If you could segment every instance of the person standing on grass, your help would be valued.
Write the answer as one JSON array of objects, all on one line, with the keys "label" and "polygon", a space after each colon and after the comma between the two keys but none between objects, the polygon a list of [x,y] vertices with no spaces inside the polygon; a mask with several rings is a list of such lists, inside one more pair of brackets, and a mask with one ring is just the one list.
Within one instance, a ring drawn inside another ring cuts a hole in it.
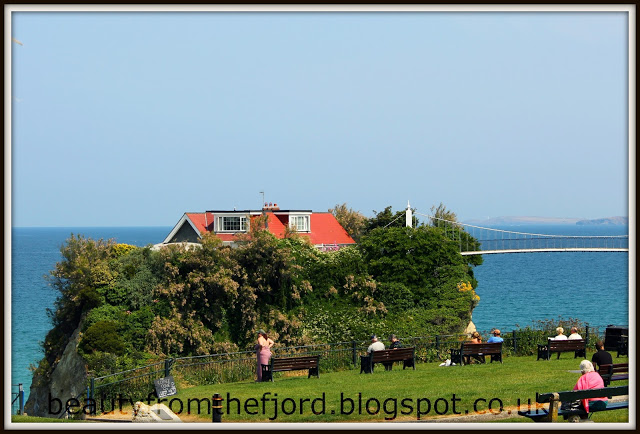
[{"label": "person standing on grass", "polygon": [[[605,388],[602,377],[595,371],[592,363],[587,360],[583,360],[580,364],[580,368],[582,375],[578,380],[573,390],[584,390]],[[602,410],[606,409],[608,401],[606,397],[601,397],[597,398],[581,399],[581,404],[586,412]]]},{"label": "person standing on grass", "polygon": [[604,350],[604,342],[600,340],[596,342],[596,348],[597,352],[593,355],[591,361],[594,366],[598,368],[603,365],[609,365],[613,364],[612,357],[610,353]]},{"label": "person standing on grass", "polygon": [[499,343],[504,341],[505,340],[501,337],[501,333],[499,329],[495,329],[493,332],[493,336],[490,337],[487,341],[487,343]]},{"label": "person standing on grass", "polygon": [[256,353],[257,359],[257,381],[260,382],[262,381],[262,364],[267,365],[271,356],[270,348],[274,345],[274,341],[268,337],[267,333],[262,329],[258,330],[258,335],[257,342],[255,346]]}]

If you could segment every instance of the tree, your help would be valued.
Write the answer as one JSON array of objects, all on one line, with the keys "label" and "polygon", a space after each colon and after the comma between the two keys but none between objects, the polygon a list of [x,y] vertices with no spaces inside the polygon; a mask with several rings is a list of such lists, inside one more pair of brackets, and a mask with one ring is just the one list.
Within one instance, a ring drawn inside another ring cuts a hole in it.
[{"label": "tree", "polygon": [[162,265],[162,277],[154,292],[154,299],[159,300],[157,310],[164,310],[162,314],[157,314],[150,329],[148,349],[155,354],[173,355],[178,354],[207,354],[213,349],[215,332],[223,326],[227,309],[239,296],[239,286],[234,277],[238,266],[230,256],[230,248],[222,248],[222,243],[215,235],[207,234],[202,238],[201,247],[191,248],[180,246],[171,246],[158,251]]},{"label": "tree", "polygon": [[472,270],[464,257],[460,255],[457,243],[444,235],[440,229],[426,226],[415,228],[377,228],[362,238],[358,246],[362,252],[370,274],[379,283],[377,298],[383,300],[400,296],[405,307],[408,301],[415,306],[430,311],[435,323],[451,331],[455,331],[466,324],[470,317],[474,292],[470,291],[459,291],[460,283],[467,283],[474,289],[477,285]]},{"label": "tree", "polygon": [[357,242],[364,231],[367,219],[364,215],[359,212],[347,207],[347,203],[342,203],[344,204],[338,205],[329,210],[352,238]]},{"label": "tree", "polygon": [[431,208],[431,216],[432,214],[431,223],[432,226],[440,226],[439,221],[457,222],[457,217],[455,213],[451,210],[447,210],[442,201],[437,207],[433,206]]},{"label": "tree", "polygon": [[[379,212],[373,211],[375,215],[374,217],[368,219],[365,226],[364,235],[379,227],[383,228],[402,227],[406,227],[406,211],[403,210],[392,213],[392,206],[387,206],[383,211]],[[413,214],[412,221],[413,219],[412,226],[417,228],[420,224],[419,220]],[[415,209],[411,210],[415,213]]]}]

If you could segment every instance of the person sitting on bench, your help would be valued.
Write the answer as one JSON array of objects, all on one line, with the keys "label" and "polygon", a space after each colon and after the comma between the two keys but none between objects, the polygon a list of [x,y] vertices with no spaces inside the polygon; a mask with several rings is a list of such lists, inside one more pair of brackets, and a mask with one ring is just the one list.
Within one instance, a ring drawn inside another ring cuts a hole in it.
[{"label": "person sitting on bench", "polygon": [[[573,390],[583,390],[605,388],[602,377],[595,371],[592,363],[587,360],[583,360],[580,364],[580,368],[582,375],[578,380]],[[603,410],[607,407],[607,397],[601,397],[599,398],[590,398],[581,400],[581,404],[587,414],[590,410],[594,411]]]},{"label": "person sitting on bench", "polygon": [[487,342],[488,343],[499,343],[504,341],[504,340],[501,336],[500,337],[501,333],[499,329],[495,329],[493,332],[493,336],[488,339]]},{"label": "person sitting on bench", "polygon": [[371,336],[371,345],[367,348],[367,353],[370,354],[374,351],[381,350],[385,350],[385,346],[384,343],[380,342],[375,334],[374,334],[372,335]]},{"label": "person sitting on bench", "polygon": [[474,344],[478,344],[482,343],[482,338],[479,332],[475,331],[471,334],[471,338],[470,343]]},{"label": "person sitting on bench", "polygon": [[578,332],[578,328],[574,326],[574,327],[571,328],[571,333],[568,337],[568,340],[578,339],[582,339],[581,335]]},{"label": "person sitting on bench", "polygon": [[597,351],[592,357],[591,363],[597,368],[603,365],[609,365],[613,364],[613,362],[611,354],[604,350],[604,345],[603,341],[596,341],[596,347]]},{"label": "person sitting on bench", "polygon": [[553,338],[550,339],[557,340],[567,340],[567,336],[565,335],[564,334],[564,329],[561,327],[557,327],[556,330],[557,335]]},{"label": "person sitting on bench", "polygon": [[[390,344],[388,348],[389,349],[393,349],[402,348],[402,345],[400,341],[396,336],[395,334],[391,334],[389,337]],[[392,370],[393,362],[384,362],[385,370],[389,371]]]}]

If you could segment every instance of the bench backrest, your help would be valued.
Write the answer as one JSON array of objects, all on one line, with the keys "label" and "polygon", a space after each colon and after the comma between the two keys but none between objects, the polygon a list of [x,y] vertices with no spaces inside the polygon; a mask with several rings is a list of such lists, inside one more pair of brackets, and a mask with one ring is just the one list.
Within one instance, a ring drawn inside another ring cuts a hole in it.
[{"label": "bench backrest", "polygon": [[628,363],[623,363],[619,364],[612,364],[600,365],[598,368],[598,372],[602,375],[612,375],[616,373],[628,373]]},{"label": "bench backrest", "polygon": [[375,364],[377,362],[392,361],[397,361],[410,359],[414,358],[414,353],[415,347],[411,347],[407,348],[400,348],[383,350],[373,351],[372,354],[372,360]]},{"label": "bench backrest", "polygon": [[479,354],[479,353],[486,354],[500,354],[502,351],[502,342],[490,343],[480,343],[476,344],[467,342],[463,342],[461,347],[462,355]]},{"label": "bench backrest", "polygon": [[561,340],[557,340],[549,339],[548,342],[549,350],[552,351],[562,350],[563,351],[569,351],[582,350],[586,348],[586,344],[584,339]]},{"label": "bench backrest", "polygon": [[276,358],[271,358],[271,366],[274,371],[279,371],[294,370],[314,368],[318,367],[319,359],[320,356],[302,356],[300,357]]},{"label": "bench backrest", "polygon": [[[619,386],[615,387],[607,387],[599,389],[595,389],[570,391],[557,392],[559,396],[559,401],[564,402],[583,399],[605,397],[610,398],[614,396],[628,395],[628,386]],[[547,393],[543,394],[537,394],[536,402],[540,403],[545,403],[551,401],[553,397],[553,393]]]}]

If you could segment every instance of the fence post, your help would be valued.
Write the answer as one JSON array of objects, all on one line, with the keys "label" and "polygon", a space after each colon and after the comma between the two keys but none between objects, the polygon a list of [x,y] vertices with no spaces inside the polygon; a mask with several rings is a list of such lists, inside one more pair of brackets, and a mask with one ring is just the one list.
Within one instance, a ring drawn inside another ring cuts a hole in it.
[{"label": "fence post", "polygon": [[23,384],[21,383],[18,384],[19,390],[19,413],[20,415],[24,415],[24,393]]},{"label": "fence post", "polygon": [[216,393],[215,393],[212,398],[212,422],[222,422],[222,399],[223,399],[220,394]]},{"label": "fence post", "polygon": [[173,363],[173,359],[166,359],[164,363],[164,376],[167,377],[171,375],[171,368]]},{"label": "fence post", "polygon": [[353,363],[354,367],[357,366],[357,344],[355,340],[352,340],[352,355]]},{"label": "fence post", "polygon": [[95,389],[95,378],[91,378],[90,381],[90,398],[93,399],[94,399]]},{"label": "fence post", "polygon": [[517,353],[517,341],[516,330],[514,330],[512,331],[513,339],[513,350],[515,356]]},{"label": "fence post", "polygon": [[440,336],[438,335],[436,335],[436,351],[439,352],[440,348]]},{"label": "fence post", "polygon": [[589,344],[589,326],[590,325],[586,324],[585,329],[585,344],[587,348]]}]

